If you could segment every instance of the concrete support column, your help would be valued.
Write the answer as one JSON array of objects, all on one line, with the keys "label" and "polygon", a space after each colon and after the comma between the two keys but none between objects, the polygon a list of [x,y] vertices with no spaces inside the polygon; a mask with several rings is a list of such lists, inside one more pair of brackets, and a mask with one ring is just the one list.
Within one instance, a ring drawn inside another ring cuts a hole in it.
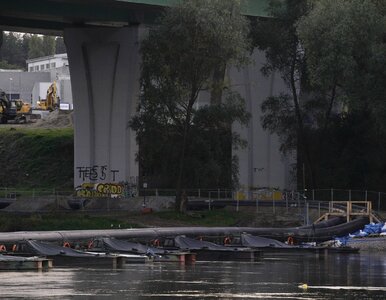
[{"label": "concrete support column", "polygon": [[285,84],[278,74],[274,74],[269,77],[265,77],[261,72],[261,68],[266,61],[264,53],[255,50],[251,57],[253,63],[240,70],[234,69],[230,69],[228,75],[234,89],[238,91],[245,100],[246,108],[251,116],[248,126],[243,127],[238,124],[233,124],[233,130],[239,134],[248,144],[245,149],[238,149],[233,152],[239,159],[239,172],[240,190],[247,198],[252,199],[252,190],[262,188],[271,188],[276,187],[282,189],[287,189],[291,186],[290,169],[290,164],[294,161],[289,157],[285,157],[279,152],[280,145],[278,137],[269,133],[262,128],[261,121],[262,114],[261,109],[261,105],[266,98],[270,96],[277,95],[288,90]]},{"label": "concrete support column", "polygon": [[139,44],[144,28],[136,26],[116,29],[112,28],[77,28],[65,29],[64,36],[69,60],[74,106],[74,142],[75,146],[74,183],[75,187],[85,183],[108,183],[129,182],[138,176],[138,166],[134,159],[137,149],[135,133],[128,128],[128,122],[135,113],[139,92],[139,75],[140,67]]}]

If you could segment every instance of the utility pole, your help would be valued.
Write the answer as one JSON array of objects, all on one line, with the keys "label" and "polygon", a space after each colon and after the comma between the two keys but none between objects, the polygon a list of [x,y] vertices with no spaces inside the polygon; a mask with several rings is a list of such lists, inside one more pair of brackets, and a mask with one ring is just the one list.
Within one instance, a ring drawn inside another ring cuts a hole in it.
[{"label": "utility pole", "polygon": [[9,98],[10,102],[12,99],[12,82],[13,78],[9,78],[9,94],[10,98],[9,96],[10,100]]}]

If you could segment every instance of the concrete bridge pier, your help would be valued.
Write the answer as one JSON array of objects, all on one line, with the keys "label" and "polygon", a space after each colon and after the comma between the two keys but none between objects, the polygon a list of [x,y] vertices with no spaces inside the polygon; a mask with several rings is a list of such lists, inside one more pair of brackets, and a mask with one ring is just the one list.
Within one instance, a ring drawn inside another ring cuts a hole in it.
[{"label": "concrete bridge pier", "polygon": [[140,59],[139,50],[139,42],[145,30],[142,26],[119,28],[71,28],[63,30],[69,60],[74,104],[74,146],[74,186],[76,187],[85,183],[116,183],[124,181],[131,181],[138,176],[138,166],[135,160],[137,145],[134,132],[128,128],[128,122],[135,112],[139,91]]}]

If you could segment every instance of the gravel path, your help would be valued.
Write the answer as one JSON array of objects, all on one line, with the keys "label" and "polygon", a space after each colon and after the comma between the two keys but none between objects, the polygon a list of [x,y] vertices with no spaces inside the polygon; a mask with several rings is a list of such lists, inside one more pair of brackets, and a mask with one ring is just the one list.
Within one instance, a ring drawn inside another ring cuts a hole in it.
[{"label": "gravel path", "polygon": [[354,238],[348,240],[347,245],[353,247],[353,248],[357,248],[364,251],[371,250],[382,251],[386,251],[386,236],[376,236],[378,237],[374,237]]}]

